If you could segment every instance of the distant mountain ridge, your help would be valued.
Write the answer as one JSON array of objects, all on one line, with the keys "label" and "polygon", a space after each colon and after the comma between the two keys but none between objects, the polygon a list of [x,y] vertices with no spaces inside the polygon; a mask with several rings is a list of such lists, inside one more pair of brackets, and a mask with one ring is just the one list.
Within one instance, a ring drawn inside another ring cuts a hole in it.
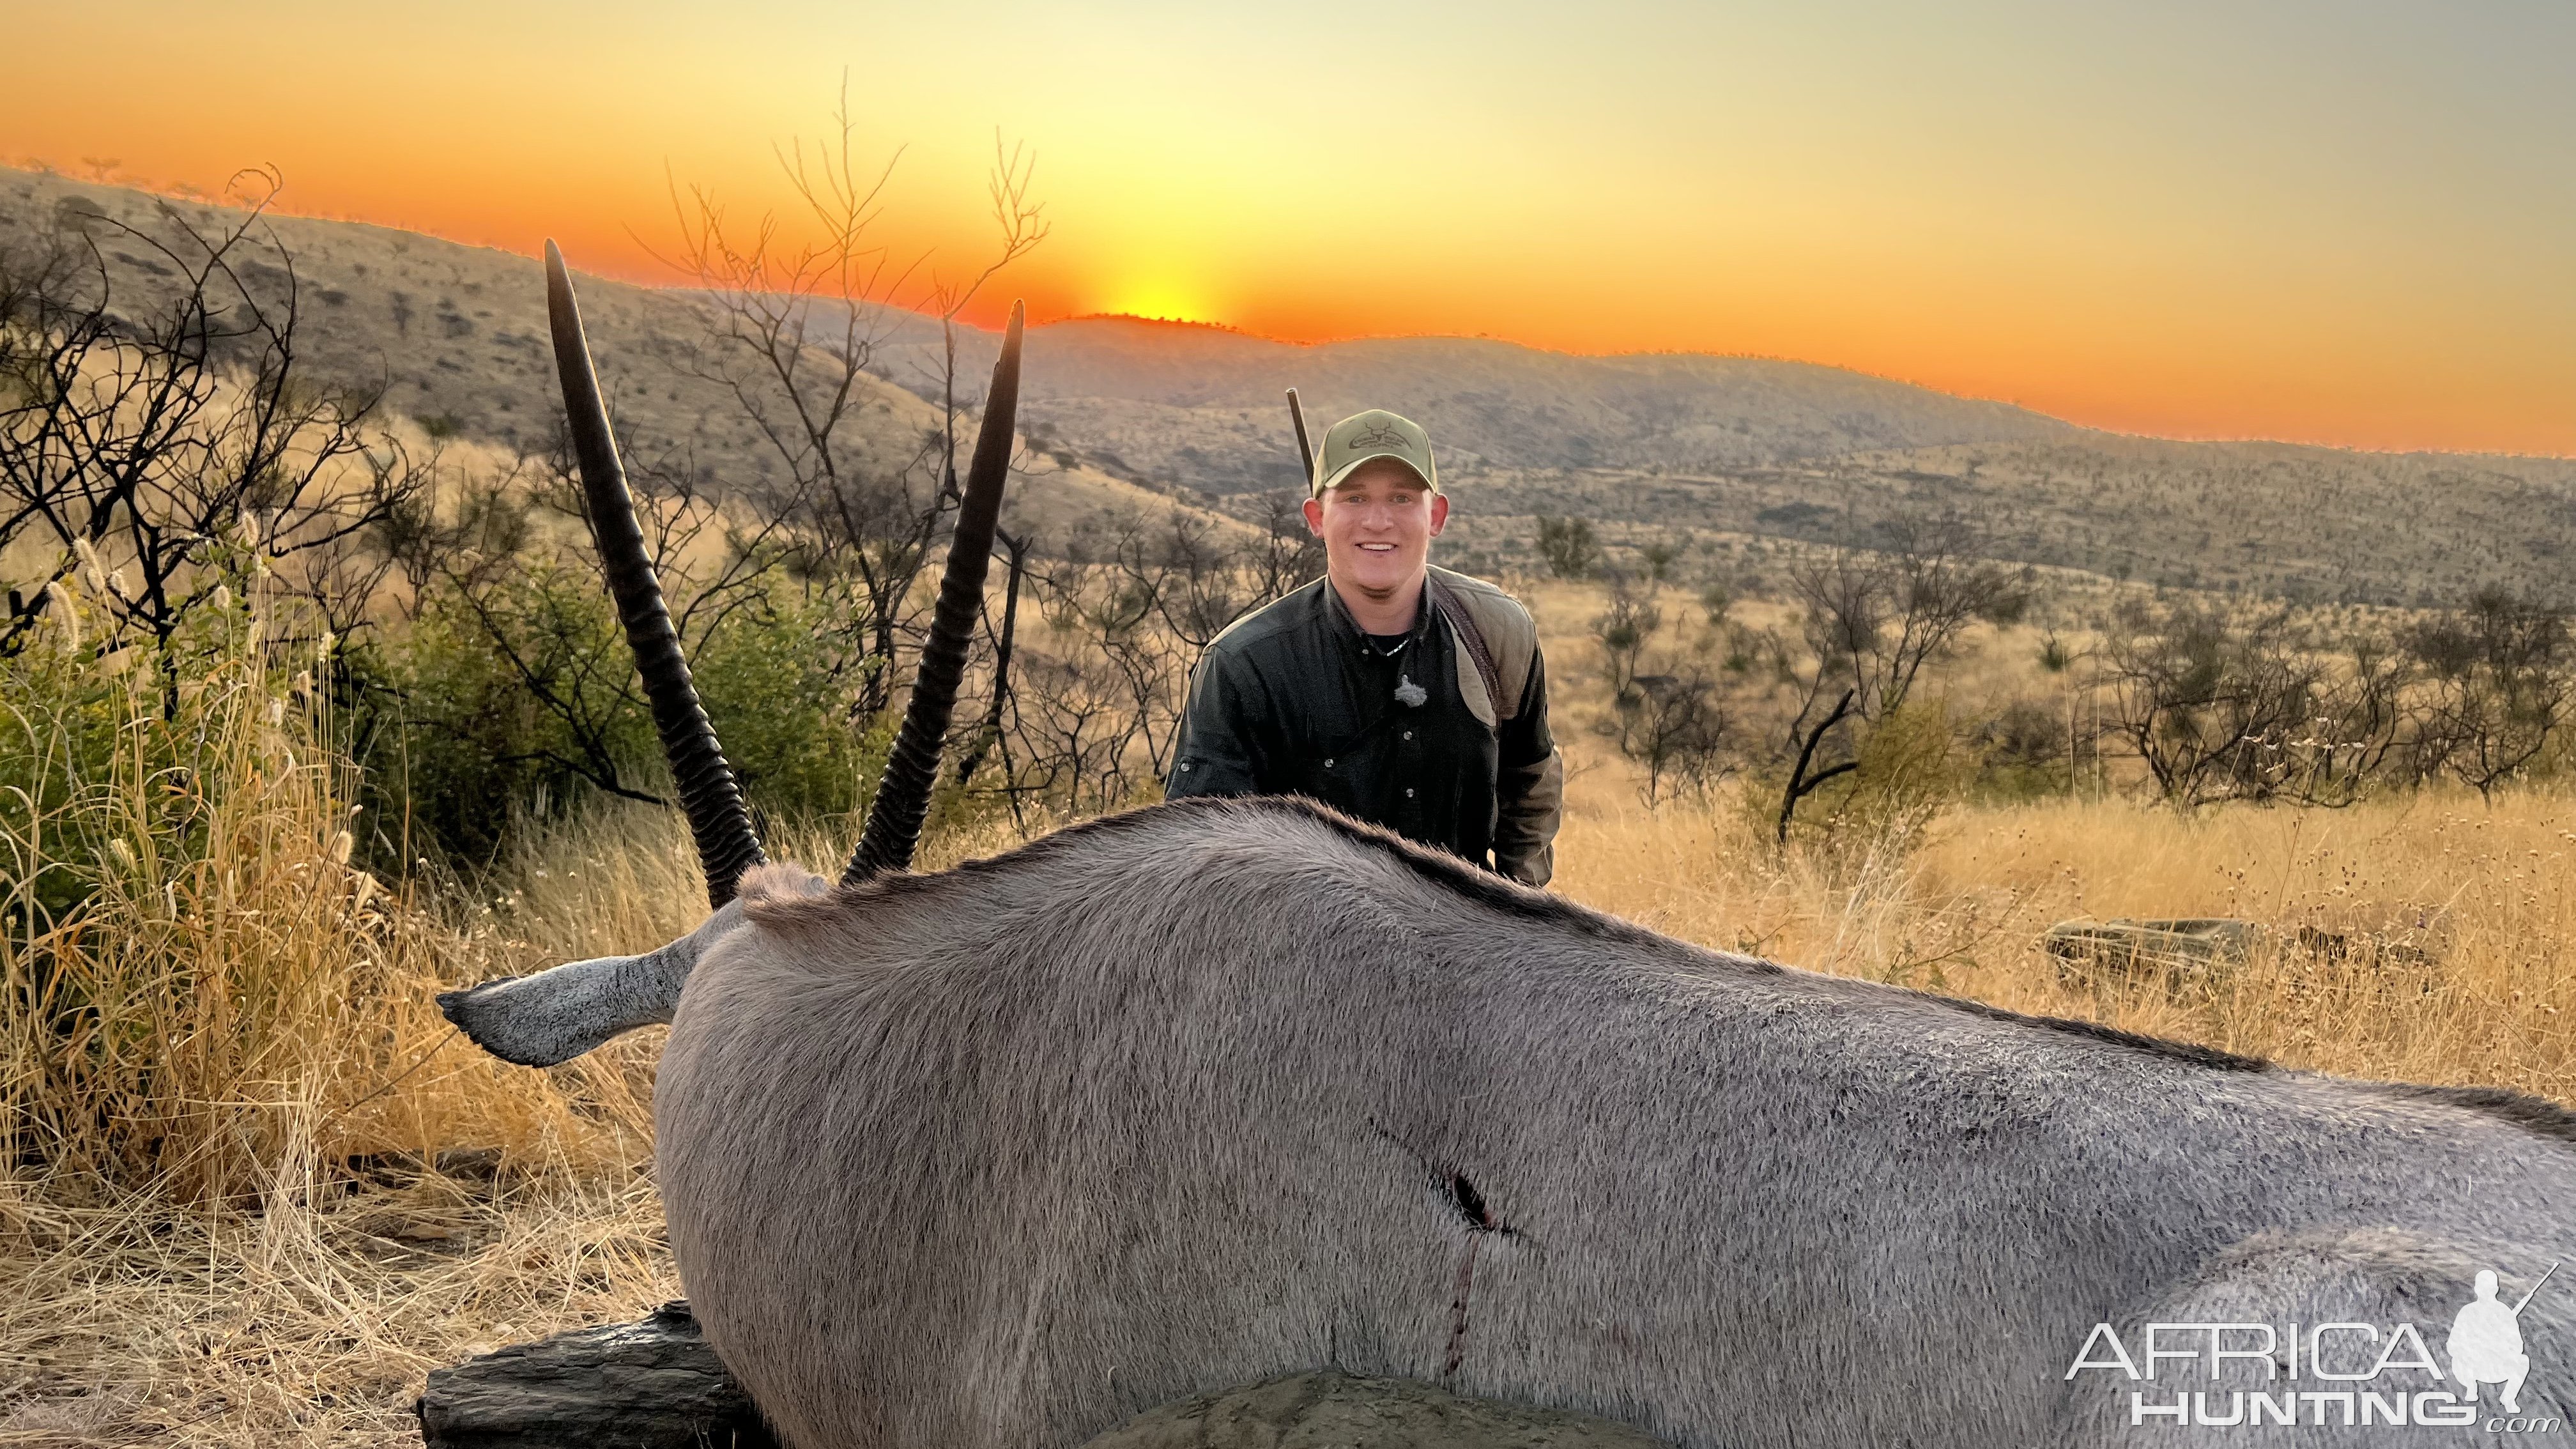
[{"label": "distant mountain ridge", "polygon": [[[2023,409],[1815,364],[1696,354],[1574,356],[1484,339],[1391,337],[1301,346],[1208,326],[1092,316],[1031,329],[1020,418],[1023,441],[1052,460],[1014,487],[1010,508],[1043,548],[1063,548],[1084,524],[1179,510],[1235,527],[1257,493],[1300,484],[1282,391],[1298,387],[1314,428],[1367,406],[1390,407],[1426,425],[1462,519],[1442,547],[1529,567],[1533,514],[1575,514],[1694,542],[1694,568],[1723,578],[1751,549],[1873,543],[1891,518],[1937,513],[1969,520],[1989,556],[2162,584],[2380,604],[2450,603],[2489,582],[2576,604],[2576,459],[2372,453],[2268,443],[2186,443],[2093,431]],[[316,376],[385,389],[390,408],[510,449],[544,447],[558,423],[540,269],[534,259],[366,224],[276,216],[306,292],[302,353]],[[694,473],[753,499],[779,463],[701,364],[707,335],[694,293],[583,278],[583,311],[630,458]],[[937,424],[938,326],[920,315],[882,311],[868,319],[882,339],[856,420],[872,470],[905,467]],[[0,250],[92,214],[148,222],[160,200],[132,190],[0,169]],[[961,328],[959,381],[975,401],[999,344],[994,333]],[[110,244],[121,287],[150,289],[150,259]]]},{"label": "distant mountain ridge", "polygon": [[[1313,429],[1367,407],[1385,407],[1423,423],[1444,466],[1468,477],[1483,469],[1609,468],[1704,472],[1895,448],[2050,440],[2084,431],[2036,412],[1817,364],[1702,354],[1575,355],[1487,339],[1417,336],[1296,345],[1214,327],[1097,317],[1056,322],[1031,333],[1024,410],[1033,428],[1126,475],[1223,495],[1296,484],[1298,469],[1282,393],[1298,387]],[[922,375],[936,340],[896,321],[894,342],[881,353],[891,379]],[[970,338],[979,361],[998,344],[979,330]]]},{"label": "distant mountain ridge", "polygon": [[[2347,450],[2271,442],[2188,442],[2104,433],[2023,409],[1815,364],[1694,354],[1575,356],[1482,339],[1418,338],[1293,345],[1215,327],[1089,317],[1033,331],[1023,418],[1030,439],[1122,477],[1219,496],[1297,485],[1300,475],[1282,391],[1297,386],[1314,429],[1366,406],[1388,407],[1424,423],[1466,524],[1460,538],[1523,558],[1532,514],[1571,514],[1677,533],[1868,545],[1896,517],[1946,514],[1970,520],[1989,556],[2177,587],[2243,590],[2296,599],[2414,606],[2452,603],[2487,583],[2576,604],[2576,460]],[[888,375],[923,371],[914,350],[936,338],[903,319],[889,319]],[[960,352],[990,356],[990,334],[961,334]]]}]

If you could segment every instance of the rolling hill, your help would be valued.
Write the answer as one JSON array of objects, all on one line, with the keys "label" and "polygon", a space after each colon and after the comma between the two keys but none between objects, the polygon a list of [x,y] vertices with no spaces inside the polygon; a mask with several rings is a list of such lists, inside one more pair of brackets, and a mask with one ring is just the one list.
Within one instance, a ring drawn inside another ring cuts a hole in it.
[{"label": "rolling hill", "polygon": [[[2060,438],[2078,429],[2010,405],[1971,400],[1836,368],[1764,359],[1662,354],[1586,358],[1484,339],[1384,338],[1311,345],[1281,343],[1213,327],[1125,318],[1079,318],[1048,325],[1030,350],[1027,383],[1031,425],[1114,469],[1220,495],[1297,484],[1298,464],[1284,409],[1283,389],[1298,387],[1314,429],[1365,407],[1389,407],[1425,425],[1446,468],[1465,478],[1487,469],[1617,468],[1690,471],[1766,465],[1873,449]],[[886,353],[889,377],[925,376],[930,339],[907,330]],[[990,357],[991,334],[978,334],[971,357]]]},{"label": "rolling hill", "polygon": [[[1525,547],[1534,514],[1582,514],[1639,534],[1867,545],[1890,517],[1940,512],[1968,519],[1993,557],[2182,587],[2235,588],[2303,599],[2406,605],[2448,601],[2490,581],[2576,602],[2576,460],[2374,453],[2268,443],[2182,442],[2100,433],[2022,409],[1814,364],[1706,355],[1573,356],[1484,339],[1396,337],[1299,346],[1205,325],[1082,317],[1031,329],[1021,419],[1023,441],[1052,462],[1015,492],[1014,515],[1047,546],[1086,521],[1177,509],[1221,518],[1299,480],[1281,390],[1299,387],[1315,428],[1362,406],[1393,407],[1429,428],[1472,546],[1500,558]],[[389,407],[505,449],[544,447],[555,422],[539,266],[529,258],[369,225],[278,216],[271,223],[305,290],[305,358],[320,375],[384,389]],[[781,465],[706,366],[707,332],[698,294],[586,279],[584,310],[629,454],[651,466],[687,468],[753,498]],[[912,314],[877,313],[872,385],[858,407],[871,468],[901,468],[936,424],[937,328]],[[213,219],[203,206],[36,173],[0,171],[0,253],[102,216],[149,226],[158,205]],[[124,287],[154,286],[153,259],[101,229],[95,233]],[[961,373],[980,380],[999,338],[969,327],[961,335]]]},{"label": "rolling hill", "polygon": [[[292,264],[299,308],[298,361],[314,377],[383,393],[383,407],[452,434],[510,449],[543,450],[554,438],[561,410],[546,322],[542,263],[532,258],[372,225],[273,215],[264,220]],[[585,327],[631,469],[684,469],[749,495],[785,473],[783,463],[705,364],[707,330],[693,295],[584,276],[579,284]],[[160,236],[170,231],[157,212],[167,206],[202,229],[238,220],[238,212],[45,174],[0,170],[0,259],[35,246],[50,229],[83,229],[97,242],[120,298],[148,298],[174,282],[169,263],[101,217]],[[1031,479],[1012,494],[1012,518],[1042,535],[1063,534],[1082,522],[1186,506],[1094,469],[1070,466]],[[908,466],[940,424],[937,411],[910,390],[875,381],[854,404],[853,430],[865,468],[890,471]],[[264,299],[282,296],[289,280],[272,252],[254,248],[245,280]]]}]

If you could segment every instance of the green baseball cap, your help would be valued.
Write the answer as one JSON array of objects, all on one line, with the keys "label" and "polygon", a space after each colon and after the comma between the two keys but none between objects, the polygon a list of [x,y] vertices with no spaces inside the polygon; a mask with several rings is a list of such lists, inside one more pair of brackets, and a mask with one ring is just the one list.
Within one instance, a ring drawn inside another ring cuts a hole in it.
[{"label": "green baseball cap", "polygon": [[1317,467],[1311,495],[1318,497],[1344,480],[1361,465],[1379,458],[1393,459],[1407,465],[1434,493],[1440,490],[1428,436],[1421,427],[1407,419],[1385,410],[1368,410],[1336,422],[1325,434],[1317,453]]}]

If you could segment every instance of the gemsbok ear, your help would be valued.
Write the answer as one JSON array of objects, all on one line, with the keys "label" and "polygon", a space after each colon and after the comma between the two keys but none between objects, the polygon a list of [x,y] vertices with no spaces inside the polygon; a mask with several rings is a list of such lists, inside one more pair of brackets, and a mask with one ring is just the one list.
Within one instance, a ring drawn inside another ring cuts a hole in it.
[{"label": "gemsbok ear", "polygon": [[979,612],[1012,451],[1025,306],[1015,301],[988,393],[939,593],[932,629],[925,645],[906,714],[858,846],[841,880],[846,886],[909,867],[920,834]]},{"label": "gemsbok ear", "polygon": [[742,872],[767,860],[735,779],[697,694],[646,550],[607,415],[566,266],[552,239],[545,244],[552,340],[589,516],[607,577],[704,870],[711,907],[721,907],[733,898]]}]

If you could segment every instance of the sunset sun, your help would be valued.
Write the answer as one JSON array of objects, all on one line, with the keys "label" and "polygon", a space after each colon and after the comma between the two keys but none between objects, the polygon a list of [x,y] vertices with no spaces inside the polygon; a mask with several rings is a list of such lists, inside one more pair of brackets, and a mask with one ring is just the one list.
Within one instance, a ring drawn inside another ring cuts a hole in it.
[{"label": "sunset sun", "polygon": [[1154,320],[1202,323],[1218,323],[1221,318],[1202,290],[1182,283],[1163,281],[1148,281],[1128,284],[1110,289],[1100,312]]}]

